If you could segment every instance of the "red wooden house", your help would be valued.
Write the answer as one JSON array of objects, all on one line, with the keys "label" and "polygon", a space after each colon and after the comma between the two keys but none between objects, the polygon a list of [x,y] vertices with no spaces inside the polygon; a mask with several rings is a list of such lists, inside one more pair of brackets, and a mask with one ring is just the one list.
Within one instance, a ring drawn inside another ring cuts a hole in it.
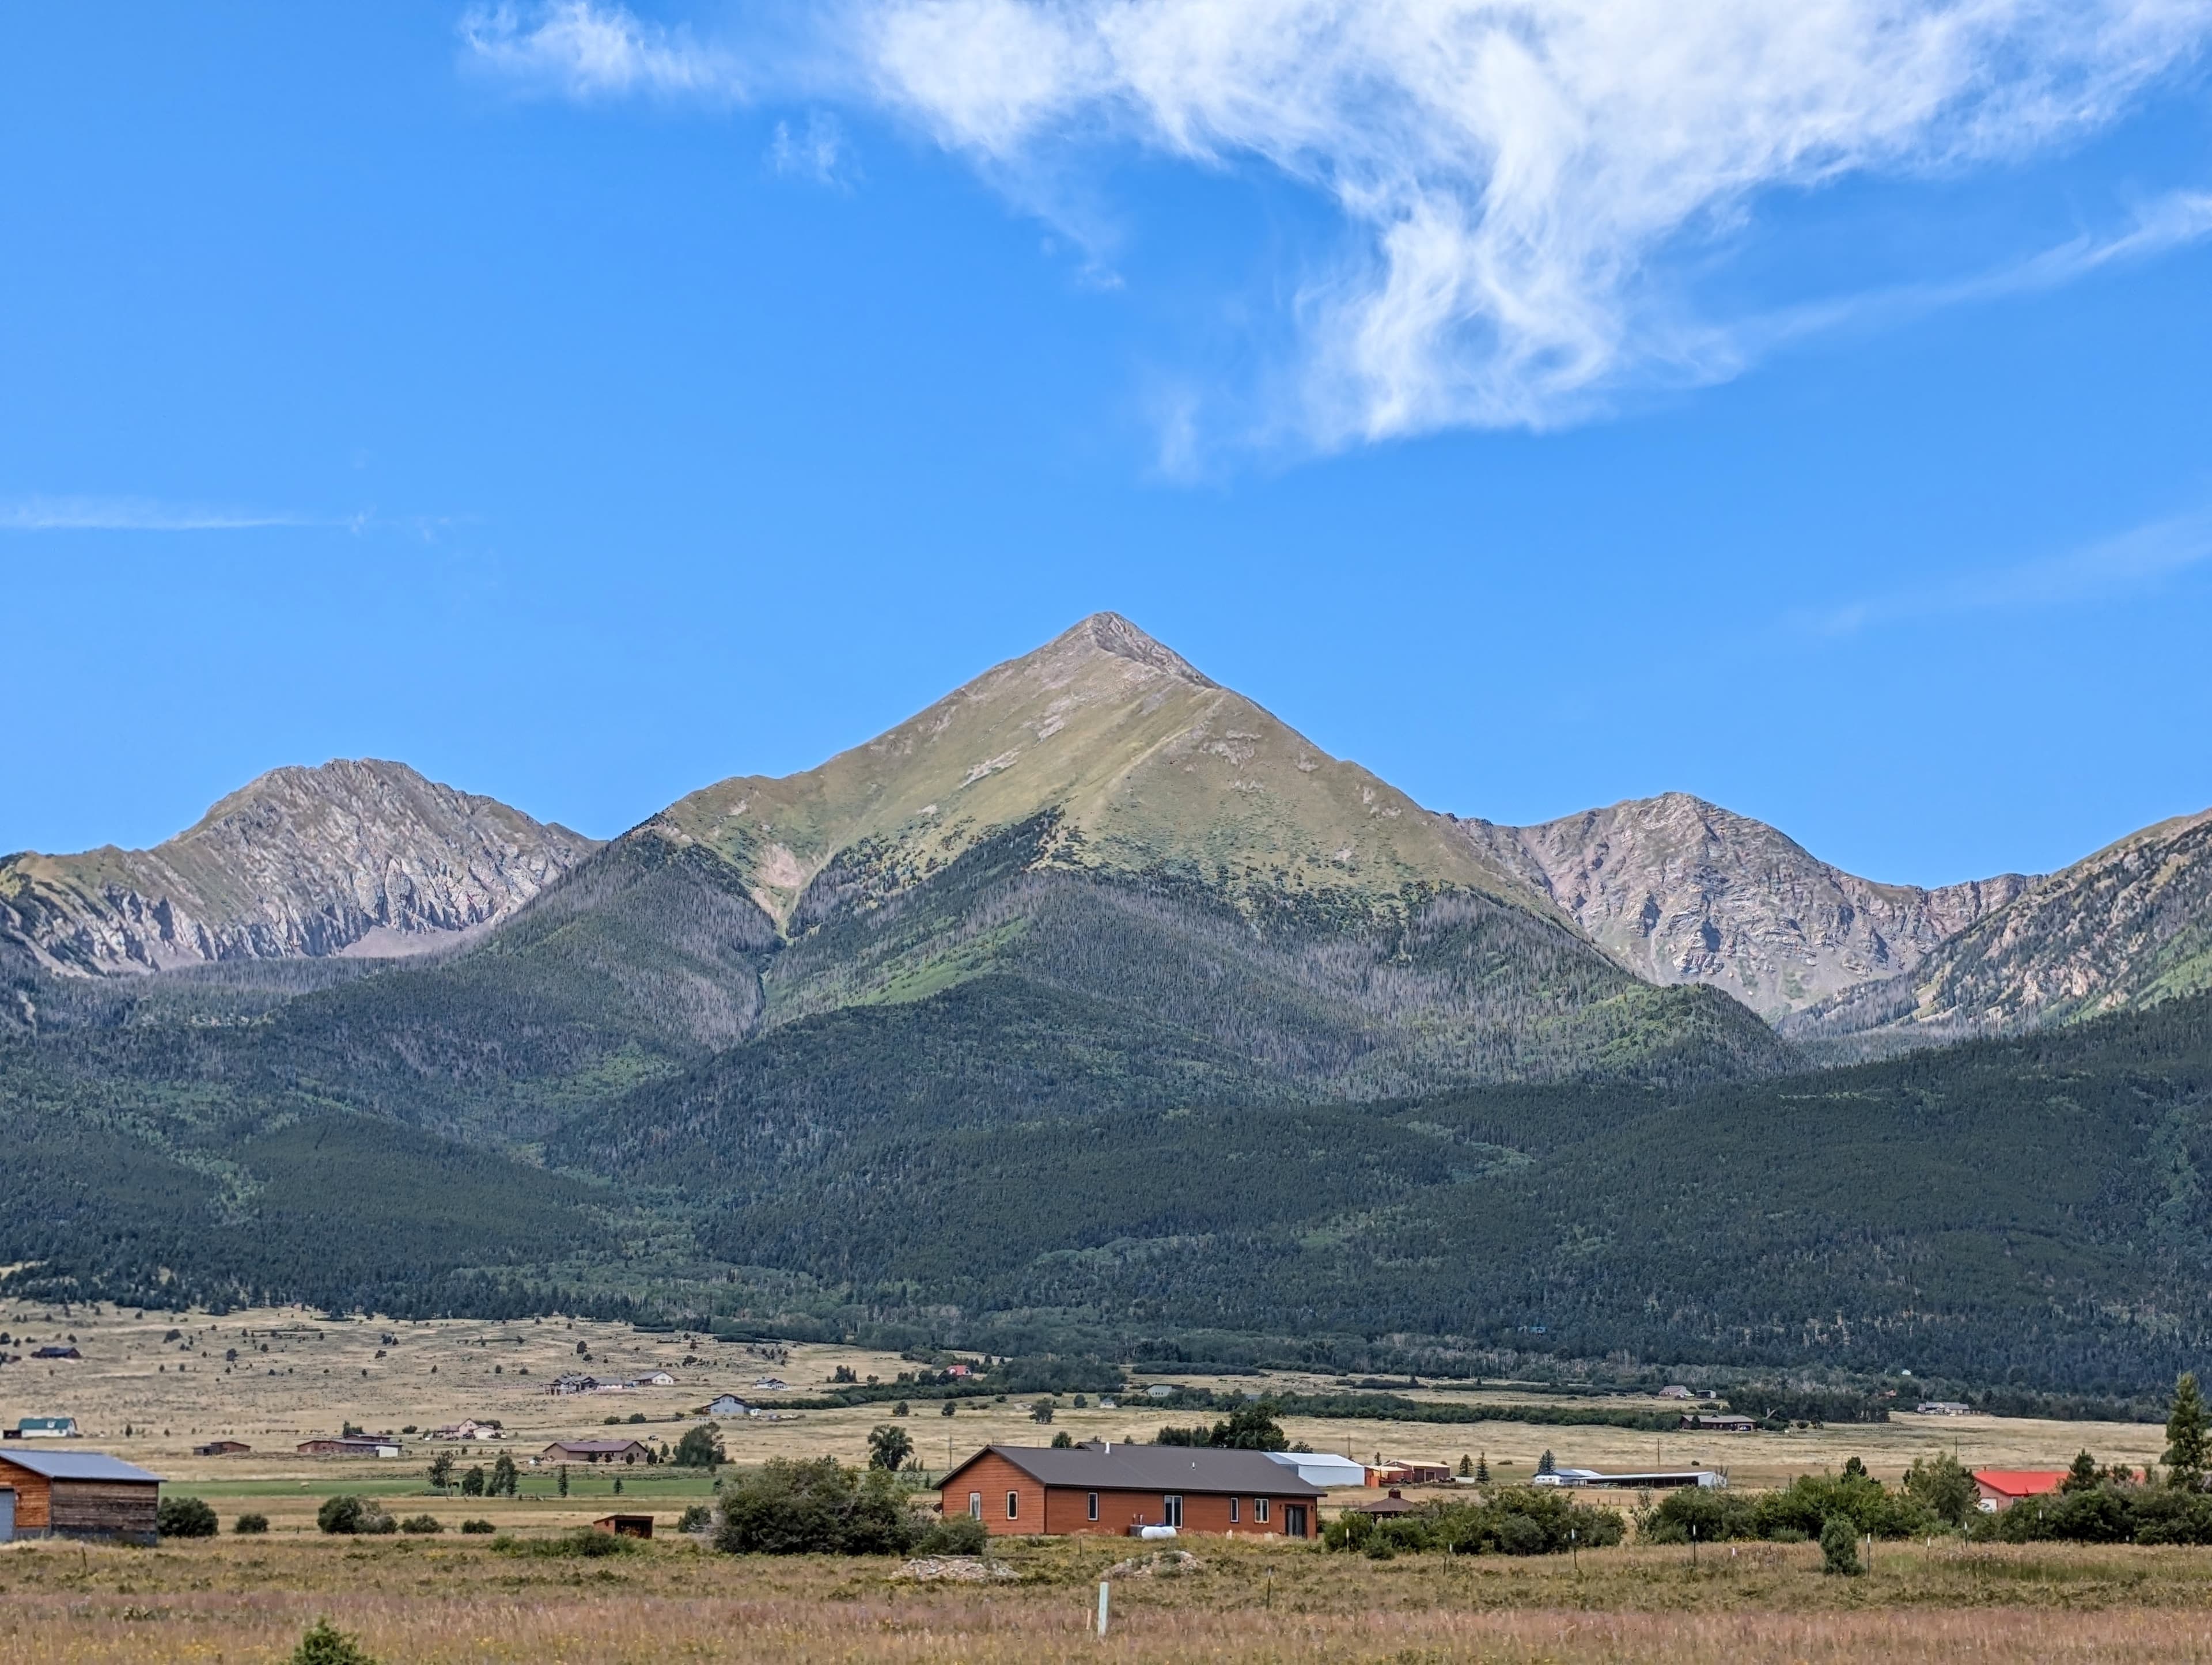
[{"label": "red wooden house", "polygon": [[1150,1525],[1199,1532],[1308,1538],[1318,1534],[1316,1504],[1325,1492],[1262,1452],[1098,1442],[1062,1449],[989,1445],[949,1472],[941,1484],[945,1514],[968,1513],[996,1535],[1128,1534]]}]

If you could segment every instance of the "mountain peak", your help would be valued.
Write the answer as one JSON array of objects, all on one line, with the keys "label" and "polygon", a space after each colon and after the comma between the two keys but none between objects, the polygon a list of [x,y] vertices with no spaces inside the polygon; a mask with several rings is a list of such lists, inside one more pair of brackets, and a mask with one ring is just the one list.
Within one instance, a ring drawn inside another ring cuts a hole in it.
[{"label": "mountain peak", "polygon": [[1079,623],[1060,639],[1086,639],[1099,650],[1161,671],[1200,687],[1211,688],[1218,686],[1187,660],[1118,613],[1109,611],[1094,613]]}]

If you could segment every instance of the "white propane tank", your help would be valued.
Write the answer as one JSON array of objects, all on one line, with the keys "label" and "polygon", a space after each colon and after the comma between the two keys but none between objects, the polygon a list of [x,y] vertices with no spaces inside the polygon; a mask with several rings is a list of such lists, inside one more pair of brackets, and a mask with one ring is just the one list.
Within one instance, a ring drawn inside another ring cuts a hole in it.
[{"label": "white propane tank", "polygon": [[1137,1535],[1141,1539],[1147,1540],[1172,1540],[1177,1536],[1177,1528],[1170,1525],[1147,1525],[1140,1528]]}]

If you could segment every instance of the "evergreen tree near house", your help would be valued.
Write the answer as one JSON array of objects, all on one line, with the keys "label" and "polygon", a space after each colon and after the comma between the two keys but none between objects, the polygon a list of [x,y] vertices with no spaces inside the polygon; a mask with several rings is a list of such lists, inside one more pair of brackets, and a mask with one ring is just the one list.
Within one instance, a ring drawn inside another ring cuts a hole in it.
[{"label": "evergreen tree near house", "polygon": [[569,1476],[568,1465],[562,1464],[558,1468],[556,1480],[556,1492],[559,1497],[565,1498],[569,1495]]},{"label": "evergreen tree near house", "polygon": [[489,1495],[513,1497],[517,1495],[519,1477],[517,1467],[509,1455],[502,1452],[497,1459],[488,1484]]},{"label": "evergreen tree near house", "polygon": [[482,1466],[471,1466],[464,1475],[461,1485],[462,1494],[465,1497],[474,1498],[483,1496],[486,1486],[486,1476]]},{"label": "evergreen tree near house", "polygon": [[2093,1491],[2101,1483],[2103,1477],[2092,1455],[2084,1449],[2079,1452],[2069,1466],[2066,1479],[2062,1482],[2059,1489],[2065,1493]]},{"label": "evergreen tree near house", "polygon": [[2212,1455],[2212,1431],[2194,1372],[2185,1372],[2178,1378],[2166,1425],[2167,1444],[2162,1461],[2168,1471],[2169,1484],[2191,1491],[2203,1486],[2209,1455]]},{"label": "evergreen tree near house", "polygon": [[1547,1449],[1542,1454],[1535,1472],[1539,1474],[1551,1474],[1556,1472],[1555,1458],[1552,1451]]},{"label": "evergreen tree near house", "polygon": [[447,1492],[452,1483],[454,1464],[451,1453],[441,1452],[432,1461],[428,1466],[427,1476],[430,1484],[442,1495]]},{"label": "evergreen tree near house", "polygon": [[1457,1468],[1457,1474],[1461,1478],[1474,1479],[1474,1467],[1472,1455],[1463,1454]]},{"label": "evergreen tree near house", "polygon": [[1486,1453],[1478,1455],[1474,1477],[1478,1485],[1488,1485],[1491,1478],[1486,1461]]}]

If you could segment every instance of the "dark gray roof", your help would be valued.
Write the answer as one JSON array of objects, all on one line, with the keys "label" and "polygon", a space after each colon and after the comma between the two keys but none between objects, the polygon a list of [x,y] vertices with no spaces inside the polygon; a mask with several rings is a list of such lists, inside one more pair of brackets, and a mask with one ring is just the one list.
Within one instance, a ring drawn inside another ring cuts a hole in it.
[{"label": "dark gray roof", "polygon": [[161,1477],[109,1455],[98,1453],[19,1449],[12,1441],[6,1449],[0,1451],[0,1461],[13,1464],[52,1480],[160,1482]]},{"label": "dark gray roof", "polygon": [[1092,1443],[1060,1449],[998,1445],[985,1447],[1048,1486],[1084,1489],[1322,1498],[1326,1493],[1263,1452],[1115,1443],[1107,1449]]}]

